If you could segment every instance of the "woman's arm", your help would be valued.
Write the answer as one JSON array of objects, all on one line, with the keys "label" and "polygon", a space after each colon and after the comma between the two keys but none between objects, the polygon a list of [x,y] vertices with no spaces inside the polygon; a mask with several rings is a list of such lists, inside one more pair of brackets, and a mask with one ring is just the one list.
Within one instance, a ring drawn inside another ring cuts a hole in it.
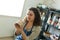
[{"label": "woman's arm", "polygon": [[23,39],[24,40],[29,40],[26,35],[24,31],[21,32]]},{"label": "woman's arm", "polygon": [[17,29],[15,33],[17,35],[21,33],[24,40],[27,40],[27,37],[23,30],[23,27],[21,27],[17,26]]},{"label": "woman's arm", "polygon": [[19,29],[15,32],[18,34],[21,33],[24,40],[28,39],[27,38],[26,34],[24,33],[23,28],[26,22],[26,17],[24,17],[23,21],[22,19],[18,20],[15,24],[15,27],[17,27],[16,24],[21,25],[21,24],[24,25],[20,28],[17,28]]},{"label": "woman's arm", "polygon": [[32,33],[29,37],[29,40],[33,40],[37,37],[38,37],[39,34],[41,30],[41,27],[39,26],[34,28],[33,27],[33,32]]}]

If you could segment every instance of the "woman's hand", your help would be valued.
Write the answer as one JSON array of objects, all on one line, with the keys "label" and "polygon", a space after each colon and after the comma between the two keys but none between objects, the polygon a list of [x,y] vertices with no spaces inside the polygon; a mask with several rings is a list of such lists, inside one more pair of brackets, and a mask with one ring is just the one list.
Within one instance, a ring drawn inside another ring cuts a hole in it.
[{"label": "woman's hand", "polygon": [[21,33],[17,30],[16,29],[15,35],[17,35]]},{"label": "woman's hand", "polygon": [[23,27],[21,27],[18,29],[21,34],[23,30]]},{"label": "woman's hand", "polygon": [[17,35],[23,32],[23,28],[21,27],[22,28],[17,28],[15,34]]},{"label": "woman's hand", "polygon": [[15,26],[16,30],[21,33],[23,31],[23,27],[20,25],[16,23]]}]

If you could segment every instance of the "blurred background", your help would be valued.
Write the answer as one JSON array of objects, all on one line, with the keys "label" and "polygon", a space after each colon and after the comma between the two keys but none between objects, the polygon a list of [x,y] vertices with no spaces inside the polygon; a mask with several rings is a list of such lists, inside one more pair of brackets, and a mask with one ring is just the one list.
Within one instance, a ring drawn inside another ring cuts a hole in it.
[{"label": "blurred background", "polygon": [[5,37],[13,36],[15,27],[14,28],[14,23],[21,18],[22,19],[26,14],[27,10],[31,7],[40,7],[42,4],[44,9],[44,7],[46,7],[58,10],[60,10],[60,0],[0,0],[0,38]]}]

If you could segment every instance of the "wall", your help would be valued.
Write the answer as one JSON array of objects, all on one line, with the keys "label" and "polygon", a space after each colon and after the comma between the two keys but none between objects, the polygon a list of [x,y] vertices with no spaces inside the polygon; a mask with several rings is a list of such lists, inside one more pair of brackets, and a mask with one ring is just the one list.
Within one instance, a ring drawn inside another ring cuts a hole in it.
[{"label": "wall", "polygon": [[13,36],[14,30],[15,29],[14,24],[19,18],[15,17],[2,16],[0,16],[0,37],[2,37]]},{"label": "wall", "polygon": [[51,8],[54,8],[60,10],[60,0],[41,0],[43,1],[42,4],[44,4]]}]

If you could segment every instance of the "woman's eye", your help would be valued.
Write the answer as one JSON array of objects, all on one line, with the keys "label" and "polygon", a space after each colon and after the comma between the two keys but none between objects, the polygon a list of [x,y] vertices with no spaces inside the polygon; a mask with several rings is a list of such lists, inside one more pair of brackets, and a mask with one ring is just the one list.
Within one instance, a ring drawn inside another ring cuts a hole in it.
[{"label": "woman's eye", "polygon": [[32,16],[32,14],[28,14],[26,15]]},{"label": "woman's eye", "polygon": [[32,14],[29,15],[32,16]]}]

